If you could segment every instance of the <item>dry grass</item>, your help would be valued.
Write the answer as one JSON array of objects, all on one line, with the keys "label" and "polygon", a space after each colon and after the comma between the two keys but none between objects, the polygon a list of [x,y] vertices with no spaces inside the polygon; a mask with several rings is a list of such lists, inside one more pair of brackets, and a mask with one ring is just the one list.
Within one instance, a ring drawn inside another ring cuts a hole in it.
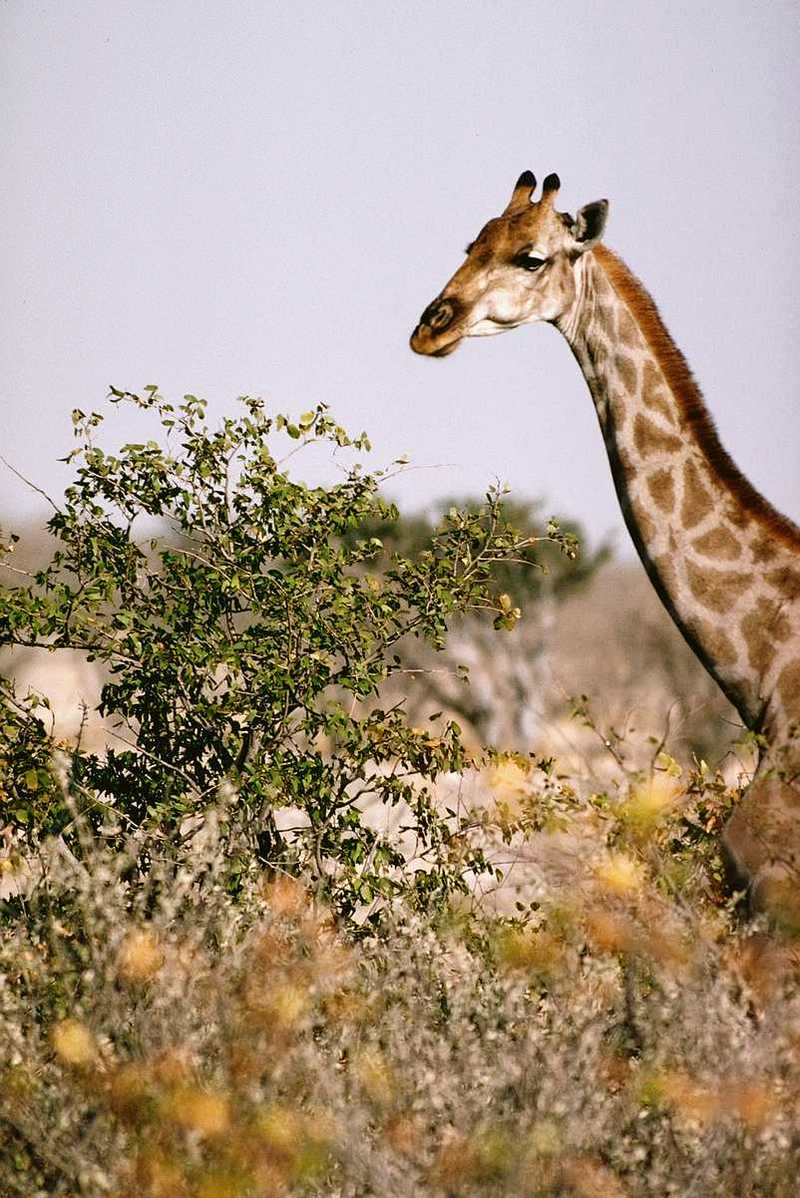
[{"label": "dry grass", "polygon": [[11,1195],[135,1195],[139,1198],[241,1198],[309,1194],[334,1196],[571,1195],[581,1198],[658,1195],[789,1197],[800,1167],[800,992],[793,949],[736,925],[719,896],[707,847],[689,851],[680,841],[701,811],[708,820],[729,800],[716,779],[704,786],[664,770],[647,783],[620,780],[618,803],[570,804],[567,785],[510,762],[484,781],[495,802],[481,833],[502,843],[504,826],[519,829],[521,813],[563,829],[575,818],[594,845],[567,881],[541,876],[536,899],[513,919],[500,919],[471,902],[431,919],[389,909],[379,936],[360,939],[357,930],[338,927],[301,881],[249,873],[231,896],[224,866],[238,836],[232,812],[207,819],[178,865],[154,857],[142,875],[142,844],[119,856],[86,836],[79,861],[56,843],[39,848],[37,881],[24,901],[10,906],[3,929],[0,1001],[0,1193]]}]

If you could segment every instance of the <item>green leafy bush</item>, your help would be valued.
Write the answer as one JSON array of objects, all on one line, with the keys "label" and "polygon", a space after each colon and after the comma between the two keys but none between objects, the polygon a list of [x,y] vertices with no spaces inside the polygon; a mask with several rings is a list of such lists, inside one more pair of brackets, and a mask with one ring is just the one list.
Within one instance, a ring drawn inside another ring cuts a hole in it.
[{"label": "green leafy bush", "polygon": [[[109,804],[134,828],[158,831],[167,845],[229,786],[248,819],[253,850],[272,868],[312,869],[344,915],[380,896],[412,890],[419,902],[439,901],[485,864],[478,850],[463,852],[458,821],[442,819],[431,799],[430,782],[468,762],[459,727],[453,721],[410,728],[400,704],[380,707],[380,688],[400,666],[397,645],[412,636],[442,647],[449,621],[457,612],[485,611],[498,629],[511,627],[519,614],[494,573],[503,561],[528,559],[538,538],[518,533],[506,517],[500,492],[491,490],[482,506],[452,510],[414,554],[388,553],[369,525],[396,523],[397,511],[378,494],[386,472],[366,473],[356,461],[333,486],[311,486],[290,476],[287,464],[296,450],[314,442],[329,443],[336,452],[369,449],[365,435],[351,439],[321,405],[295,422],[267,415],[260,400],[243,399],[241,413],[209,429],[202,400],[189,396],[173,407],[150,386],[142,397],[113,390],[113,401],[132,405],[160,424],[162,437],[108,453],[97,444],[103,417],[73,413],[78,446],[69,456],[78,474],[48,523],[58,545],[50,561],[22,584],[17,573],[0,600],[0,644],[79,648],[108,668],[100,709],[113,728],[107,752],[72,754],[72,798],[101,821]],[[11,707],[3,748],[11,825],[63,832],[71,819],[62,804],[42,800],[51,790],[44,756],[34,759]],[[422,869],[403,875],[403,851],[362,816],[364,805],[401,812]],[[574,557],[575,540],[552,527],[547,537]],[[290,834],[275,815],[283,809],[298,813]],[[230,860],[232,877],[242,861]]]}]

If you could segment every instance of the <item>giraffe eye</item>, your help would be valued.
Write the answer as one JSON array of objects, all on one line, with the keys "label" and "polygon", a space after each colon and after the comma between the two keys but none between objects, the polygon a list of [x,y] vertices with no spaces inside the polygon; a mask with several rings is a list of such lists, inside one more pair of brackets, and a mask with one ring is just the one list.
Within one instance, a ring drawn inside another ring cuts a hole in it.
[{"label": "giraffe eye", "polygon": [[529,271],[535,271],[541,268],[547,260],[532,254],[528,251],[524,251],[516,256],[514,260],[515,265]]}]

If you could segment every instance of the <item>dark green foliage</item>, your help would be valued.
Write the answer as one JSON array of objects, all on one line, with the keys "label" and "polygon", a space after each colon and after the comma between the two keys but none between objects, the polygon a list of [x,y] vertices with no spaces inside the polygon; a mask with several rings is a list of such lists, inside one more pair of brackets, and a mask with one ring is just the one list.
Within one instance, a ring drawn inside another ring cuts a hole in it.
[{"label": "dark green foliage", "polygon": [[378,537],[386,553],[399,552],[413,557],[431,547],[439,522],[455,512],[468,512],[480,520],[487,521],[494,514],[529,537],[529,544],[520,550],[517,556],[508,556],[494,565],[491,576],[499,593],[507,592],[525,610],[526,603],[538,599],[545,589],[559,597],[586,582],[598,567],[609,559],[609,547],[604,544],[590,554],[580,550],[581,531],[578,525],[566,521],[542,520],[540,503],[503,498],[495,513],[468,497],[454,497],[438,503],[431,518],[424,514],[406,515],[362,526],[349,535],[354,538]]},{"label": "dark green foliage", "polygon": [[0,679],[0,776],[4,823],[20,827],[53,830],[62,827],[68,816],[62,790],[53,775],[52,761],[53,749],[52,741],[44,722],[37,710],[44,703],[36,696],[18,697],[8,680]]}]

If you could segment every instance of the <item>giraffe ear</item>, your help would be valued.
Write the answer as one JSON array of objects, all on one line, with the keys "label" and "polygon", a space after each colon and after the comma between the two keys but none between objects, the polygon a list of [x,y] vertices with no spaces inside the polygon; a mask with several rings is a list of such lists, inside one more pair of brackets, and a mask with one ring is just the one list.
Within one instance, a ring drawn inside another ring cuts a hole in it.
[{"label": "giraffe ear", "polygon": [[581,252],[589,249],[599,241],[603,234],[605,228],[609,206],[607,200],[604,199],[587,204],[578,211],[573,231],[575,239],[578,243]]}]

